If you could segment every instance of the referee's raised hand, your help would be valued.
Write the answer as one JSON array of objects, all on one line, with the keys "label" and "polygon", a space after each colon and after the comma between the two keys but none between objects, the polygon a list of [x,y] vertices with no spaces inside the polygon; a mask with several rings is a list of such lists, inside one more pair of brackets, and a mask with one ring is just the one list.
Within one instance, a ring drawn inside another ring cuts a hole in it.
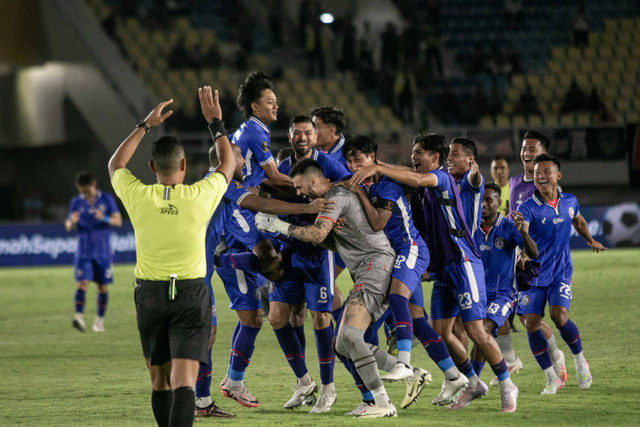
[{"label": "referee's raised hand", "polygon": [[158,104],[148,115],[144,120],[147,127],[151,128],[159,125],[165,121],[169,117],[173,114],[173,110],[169,110],[163,113],[162,110],[166,107],[173,102],[173,99],[169,99]]},{"label": "referee's raised hand", "polygon": [[212,90],[211,86],[205,86],[198,89],[198,93],[200,102],[201,110],[204,117],[208,124],[213,118],[222,119],[222,113],[221,108],[219,102],[219,95],[217,90],[213,91]]}]

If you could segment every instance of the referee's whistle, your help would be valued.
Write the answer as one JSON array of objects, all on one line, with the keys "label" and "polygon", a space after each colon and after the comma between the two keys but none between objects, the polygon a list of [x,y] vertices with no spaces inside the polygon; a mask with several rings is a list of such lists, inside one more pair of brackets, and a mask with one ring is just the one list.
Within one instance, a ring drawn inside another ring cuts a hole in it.
[{"label": "referee's whistle", "polygon": [[177,293],[176,286],[177,275],[176,274],[172,274],[170,275],[169,288],[169,300],[173,301],[176,297]]}]

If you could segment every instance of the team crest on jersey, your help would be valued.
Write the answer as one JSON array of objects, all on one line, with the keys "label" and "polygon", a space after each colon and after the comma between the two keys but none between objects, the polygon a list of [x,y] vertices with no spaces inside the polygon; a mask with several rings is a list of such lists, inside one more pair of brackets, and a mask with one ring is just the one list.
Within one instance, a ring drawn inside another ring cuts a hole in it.
[{"label": "team crest on jersey", "polygon": [[269,151],[269,145],[268,141],[262,141],[261,145],[262,149],[262,151],[266,153],[267,152]]},{"label": "team crest on jersey", "polygon": [[568,212],[570,218],[573,219],[575,214],[574,208],[573,207],[569,207]]},{"label": "team crest on jersey", "polygon": [[521,296],[520,305],[525,306],[529,304],[530,303],[530,299],[528,295],[527,296],[526,294]]},{"label": "team crest on jersey", "polygon": [[103,204],[99,204],[97,207],[97,209],[104,213],[106,210],[106,206]]},{"label": "team crest on jersey", "polygon": [[494,240],[494,244],[497,249],[502,249],[506,246],[506,242],[503,238],[499,237]]},{"label": "team crest on jersey", "polygon": [[179,212],[177,207],[171,204],[164,208],[161,208],[160,213],[160,214],[173,215],[178,215]]},{"label": "team crest on jersey", "polygon": [[261,293],[259,289],[256,289],[254,292],[254,299],[257,300],[261,300]]}]

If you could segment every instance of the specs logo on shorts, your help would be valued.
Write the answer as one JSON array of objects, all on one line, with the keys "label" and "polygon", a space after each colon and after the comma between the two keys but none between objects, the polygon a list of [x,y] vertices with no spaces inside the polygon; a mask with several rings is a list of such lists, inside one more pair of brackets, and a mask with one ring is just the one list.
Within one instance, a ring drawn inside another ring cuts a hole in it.
[{"label": "specs logo on shorts", "polygon": [[161,216],[162,214],[173,215],[178,215],[179,212],[177,207],[173,205],[169,204],[168,207],[165,208],[161,208],[160,212]]}]

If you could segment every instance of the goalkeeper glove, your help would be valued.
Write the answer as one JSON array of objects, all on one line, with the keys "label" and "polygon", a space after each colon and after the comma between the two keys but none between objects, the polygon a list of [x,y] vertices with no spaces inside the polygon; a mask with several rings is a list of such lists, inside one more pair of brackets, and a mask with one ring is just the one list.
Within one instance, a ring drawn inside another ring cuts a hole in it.
[{"label": "goalkeeper glove", "polygon": [[259,230],[276,232],[282,234],[288,234],[290,224],[286,222],[281,220],[276,216],[262,213],[258,213],[255,217],[255,222],[256,226]]}]

